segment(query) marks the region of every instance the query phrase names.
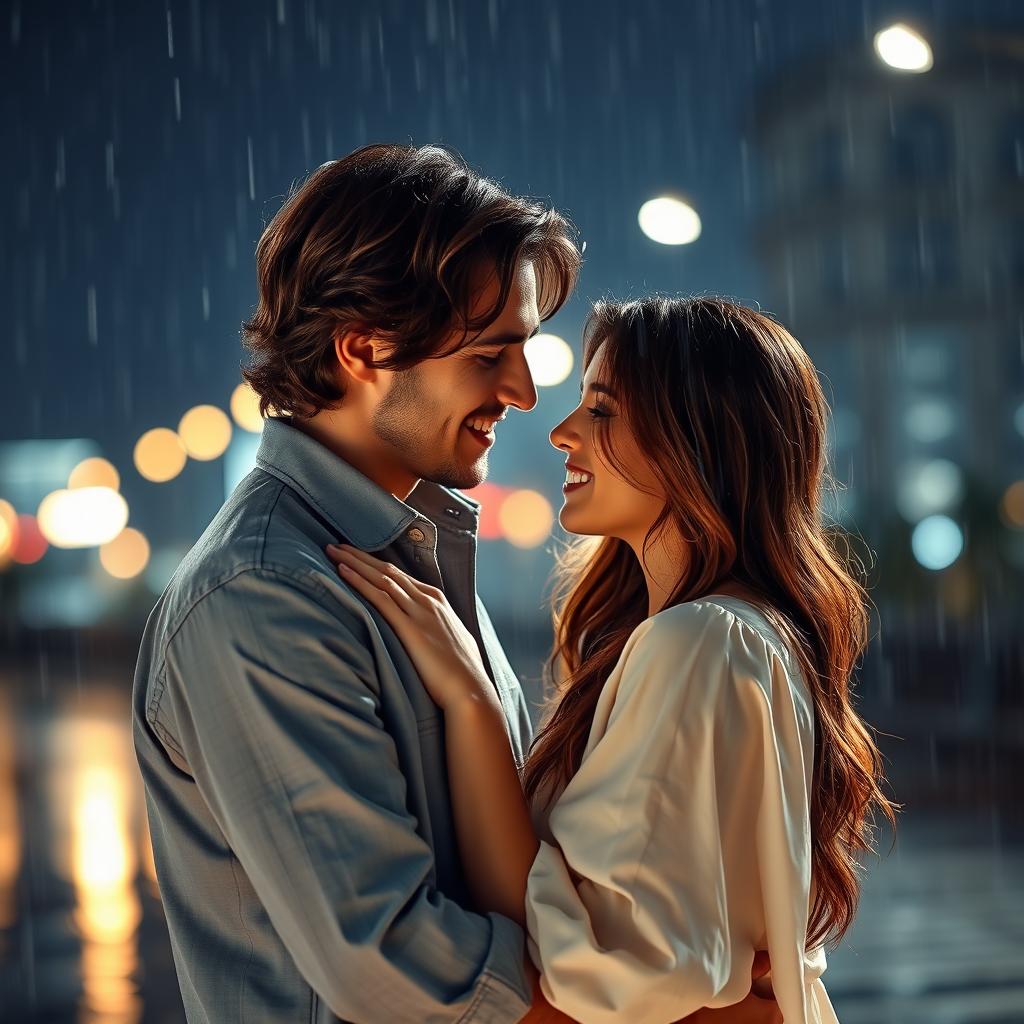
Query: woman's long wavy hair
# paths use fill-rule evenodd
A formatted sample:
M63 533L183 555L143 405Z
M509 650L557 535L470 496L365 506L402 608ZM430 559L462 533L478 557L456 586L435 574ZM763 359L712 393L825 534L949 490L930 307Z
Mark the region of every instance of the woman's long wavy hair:
M812 362L789 332L770 316L719 298L653 298L627 303L599 303L589 317L583 341L586 366L604 344L602 377L614 387L623 417L668 492L665 508L647 536L647 546L671 525L687 543L687 560L668 606L707 596L729 579L759 595L761 607L797 656L814 699L816 734L811 813L813 898L808 925L808 949L840 939L854 918L859 897L858 854L874 849L874 811L879 810L894 824L896 806L884 796L881 754L852 703L851 680L868 640L868 594L852 573L863 567L838 549L842 531L823 525L822 488L835 485L826 468L826 402ZM578 770L601 690L633 630L647 617L648 599L643 569L628 544L618 538L583 538L569 545L560 561L554 603L555 643L548 666L556 687L544 725L528 757L524 780L527 795L551 800ZM595 437L600 453L623 478L640 486L603 435Z

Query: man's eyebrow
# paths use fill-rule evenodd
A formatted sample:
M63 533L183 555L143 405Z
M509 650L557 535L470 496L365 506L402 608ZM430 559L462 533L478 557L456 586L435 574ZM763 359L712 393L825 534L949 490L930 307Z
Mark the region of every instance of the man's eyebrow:
M588 390L592 390L596 393L603 394L613 399L617 399L616 394L612 388L607 385L600 382L594 382L588 385ZM583 395L584 390L582 382L580 384L580 394Z
M531 333L525 337L521 334L517 333L507 333L486 338L478 339L472 343L472 347L478 348L482 347L521 343L537 335L540 330L540 324L537 324Z

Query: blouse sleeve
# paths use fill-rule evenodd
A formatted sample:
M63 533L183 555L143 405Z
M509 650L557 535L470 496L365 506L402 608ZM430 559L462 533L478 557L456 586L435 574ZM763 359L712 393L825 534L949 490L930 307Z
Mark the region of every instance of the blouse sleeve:
M792 686L781 659L756 630L719 605L690 603L671 608L642 624L630 639L604 689L582 765L556 802L547 825L555 844L543 842L529 876L526 907L530 955L541 972L544 995L555 1007L585 1024L665 1024L703 1007L725 1007L747 996L754 951L768 948L776 996L787 1023L816 1019L804 959L810 876L809 781L813 744L813 719L809 703Z

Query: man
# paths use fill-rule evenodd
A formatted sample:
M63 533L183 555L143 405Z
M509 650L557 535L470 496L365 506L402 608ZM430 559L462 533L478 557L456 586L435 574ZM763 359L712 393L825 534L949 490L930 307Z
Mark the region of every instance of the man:
M339 578L323 547L344 540L442 589L477 643L506 715L510 741L520 763L529 745L530 725L523 695L474 588L478 505L454 491L483 481L495 426L511 407L528 412L537 397L523 353L524 341L565 302L575 284L580 258L558 213L507 194L437 147L369 146L317 170L273 219L258 246L259 306L244 331L253 364L244 372L268 417L254 470L236 489L178 569L147 622L136 675L133 708L135 744L144 780L156 862L183 999L190 1021L514 1021L556 1019L538 990L519 927L502 915L474 913L462 875L448 797L442 719L392 632Z

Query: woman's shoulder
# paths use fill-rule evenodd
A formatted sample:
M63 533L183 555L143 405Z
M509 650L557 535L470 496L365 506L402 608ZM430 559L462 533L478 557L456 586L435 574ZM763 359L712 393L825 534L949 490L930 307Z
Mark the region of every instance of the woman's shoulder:
M753 603L732 596L715 594L671 606L643 621L633 633L623 653L623 667L628 673L630 661L640 670L653 669L663 678L670 675L676 678L699 675L708 690L713 680L755 680L768 692L781 671L797 689L802 690L800 669L793 655L763 612Z
M784 662L789 661L789 652L765 614L754 603L729 595L715 594L667 607L639 624L631 639L634 643L682 652L691 648L695 641L714 644L714 649L730 653L752 653L759 657L774 655Z

